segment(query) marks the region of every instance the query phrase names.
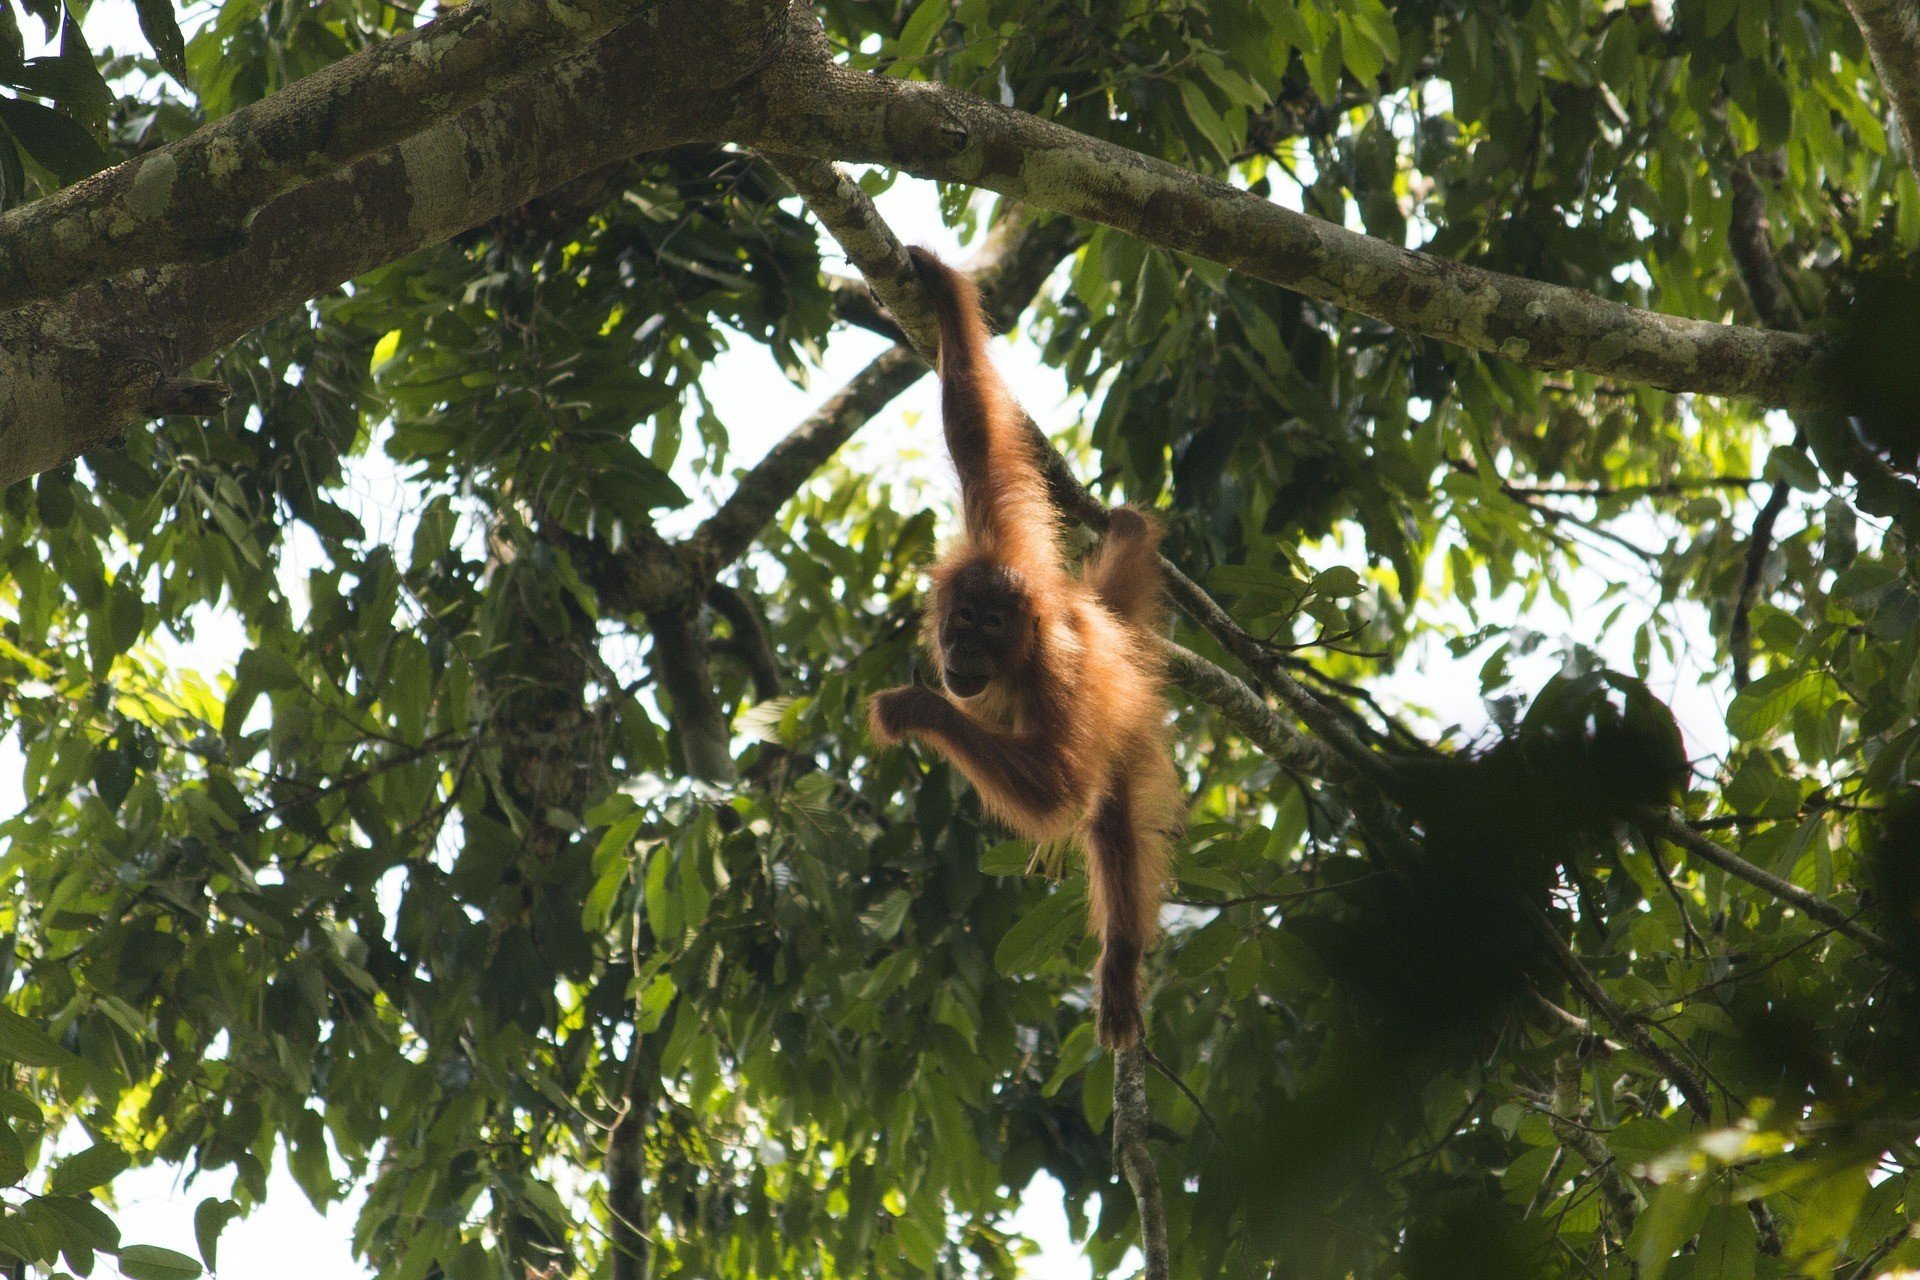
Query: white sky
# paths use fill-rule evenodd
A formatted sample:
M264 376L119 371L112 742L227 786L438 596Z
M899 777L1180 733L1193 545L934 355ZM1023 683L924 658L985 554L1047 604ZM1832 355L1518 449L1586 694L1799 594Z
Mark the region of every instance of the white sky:
M834 337L822 368L803 391L788 383L764 348L746 340L716 362L701 386L732 436L731 466L746 466L886 345L877 336L855 329ZM266 1207L227 1228L219 1247L222 1274L283 1280L346 1280L367 1274L347 1248L358 1198L323 1215L313 1209L284 1170L275 1171ZM187 1190L173 1168L129 1172L116 1182L117 1216L127 1242L160 1244L197 1256L191 1225L192 1209L202 1197L227 1191L230 1173L212 1174ZM928 377L870 423L842 456L856 467L877 474L942 475L934 382ZM1457 662L1435 643L1387 683L1389 693L1431 711L1436 725L1460 724L1470 732L1486 724L1476 674L1483 654ZM1724 750L1724 687L1704 678L1713 651L1697 615L1687 629L1699 639L1679 666L1658 662L1651 685L1673 706L1696 756ZM1090 1270L1068 1238L1057 1185L1043 1177L1012 1224L1043 1248L1026 1273L1047 1280L1081 1280ZM1050 430L1071 429L1077 407L1066 403L1063 379L1039 363L1035 346L1016 337L998 344L1001 364L1030 412ZM904 178L878 201L901 237L960 260L967 252L940 222L933 184ZM1556 609L1532 611L1525 620L1552 640L1592 642L1593 601L1620 566L1598 562L1564 581L1576 604L1569 618ZM371 534L409 520L404 490L383 460L375 460L352 483L349 505L358 507ZM178 661L212 675L227 670L241 640L232 625L204 627L194 643L181 647ZM96 42L128 49L143 47L129 2L108 0L94 8L85 24ZM0 740L0 813L18 811L20 761L10 740ZM1644 608L1598 646L1619 669L1631 671L1631 636ZM1535 659L1515 664L1524 690L1536 689L1557 666L1556 645L1550 642ZM694 508L665 524L668 533L682 532L710 508L714 485L702 493L685 467L677 477L698 497ZM1662 546L1659 527L1651 519L1631 531L1644 546ZM1336 548L1322 548L1322 565L1342 558ZM1467 629L1463 611L1440 611ZM30 44L38 33L37 22L24 25ZM286 580L303 580L303 567Z

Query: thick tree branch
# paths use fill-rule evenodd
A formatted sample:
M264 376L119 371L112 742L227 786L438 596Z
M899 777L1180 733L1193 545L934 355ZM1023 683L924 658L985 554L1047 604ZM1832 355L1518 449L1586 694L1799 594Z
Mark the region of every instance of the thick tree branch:
M242 246L255 214L272 200L483 100L510 78L538 70L563 55L574 53L647 7L641 0L479 0L324 68L183 138L0 216L0 309L132 269L218 256Z
M1775 330L1798 331L1804 327L1804 318L1782 273L1774 251L1764 189L1754 171L1754 156L1737 156L1726 167L1731 206L1728 242L1740 279L1761 322Z
M726 27L701 0L656 0L643 20L627 24L584 53L517 82L502 94L339 171L298 188L259 213L242 248L215 261L136 272L84 286L68 296L0 312L0 486L70 460L140 421L156 386L287 310L386 262L486 221L583 172L642 151L723 133L729 86L753 70L760 51L730 45ZM176 185L175 201L199 200L200 186Z
M1920 177L1920 5L1913 0L1847 0L1847 6L1860 28L1870 56L1889 99L1908 163Z
M811 79L800 73L783 83L779 100L762 96L747 108L747 140L770 150L894 166L919 175L993 189L1036 206L1115 227L1155 244L1187 252L1412 332L1541 368L1582 370L1609 378L1790 406L1826 404L1832 392L1820 375L1818 346L1803 335L1716 324L1632 308L1582 291L1531 281L1412 251L1334 225L1158 160L943 86L861 74L816 62Z
M713 687L710 665L709 637L698 602L689 607L671 606L647 614L653 640L649 660L654 675L671 700L670 720L680 740L683 762L688 775L700 781L731 784L739 777L730 749L731 729Z
M643 151L680 143L746 140L773 150L873 160L1027 196L1033 204L1106 223L1435 337L1538 364L1598 370L1628 380L1791 404L1820 401L1816 346L1806 337L1675 319L1397 249L1136 154L942 88L858 75L837 67L811 14L770 0L652 0L644 12L582 53L512 81L499 95L288 191L286 185L322 164L278 151L264 178L230 176L205 137L174 154L165 210L216 210L214 225L243 223L246 202L286 189L254 217L241 247L214 260L132 271L0 314L0 485L62 463L139 422L156 386L276 315L363 272L510 210L576 176ZM151 213L160 169L139 165L19 214L69 227L93 226L126 195ZM376 144L377 131L340 144L308 114L285 124L322 140L331 157ZM457 66L490 68L496 52L462 52ZM356 110L354 129L377 130L382 111ZM90 233L73 252L99 270ZM177 228L188 243L209 224L189 219ZM160 260L179 248L153 246Z

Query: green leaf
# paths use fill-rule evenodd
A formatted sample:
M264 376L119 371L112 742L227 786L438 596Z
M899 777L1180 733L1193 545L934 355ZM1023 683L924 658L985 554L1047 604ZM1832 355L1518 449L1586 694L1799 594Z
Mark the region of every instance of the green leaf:
M288 657L276 648L257 647L243 654L239 663L239 670L258 688L268 692L305 685L304 681Z
M1810 458L1800 449L1788 446L1777 446L1769 453L1764 472L1770 478L1783 479L1795 489L1805 492L1818 491L1821 487L1819 472Z
M1032 973L1062 949L1082 918L1084 902L1080 895L1064 891L1054 891L1006 931L996 948L994 960L995 968L1003 974Z
M321 1115L311 1110L302 1110L291 1127L288 1160L288 1169L314 1206L323 1206L338 1198L339 1188L333 1173Z
M134 0L140 26L162 67L183 84L187 84L188 76L185 54L185 44L170 0Z
M1179 91L1188 118L1212 149L1219 160L1224 163L1230 161L1236 146L1232 132L1208 100L1202 88L1194 80L1186 79L1179 82ZM1148 308L1152 314L1156 309Z
M1321 101L1331 103L1337 99L1341 76L1342 56L1340 35L1337 28L1325 44L1303 57L1311 86Z
M70 184L106 168L110 162L108 156L86 129L69 117L51 108L21 99L0 97L0 120L33 160L52 173L62 184Z
M78 1060L31 1021L8 1007L0 1004L0 1058L23 1066L43 1068L70 1064Z
M660 1026L674 999L677 989L671 975L662 973L655 976L644 988L637 1003L634 1022L635 1030L641 1034L649 1034Z
M29 1201L22 1211L50 1231L60 1252L73 1256L93 1250L113 1250L119 1243L119 1232L111 1218L91 1201L72 1197L48 1195Z
M1196 979L1209 979L1245 934L1245 921L1234 918L1232 912L1222 914L1195 932L1179 940L1176 961L1177 970L1185 977Z
M0 4L0 68L10 72L20 67L24 59L25 49L23 36L12 10L11 4Z
M1346 566L1336 566L1316 574L1311 587L1315 594L1335 598L1355 597L1363 592L1365 585L1355 570Z
M125 581L116 581L108 597L107 623L112 649L115 654L125 653L133 648L142 634L145 616L144 604L139 591Z
M393 359L398 350L402 337L402 330L395 328L387 331L375 344L372 350L369 362L369 371L376 373L384 366Z
M917 64L924 56L951 13L951 0L922 0L901 30L894 52L896 60L889 68L889 74L898 75L924 74L924 69Z
M1630 1243L1639 1262L1641 1280L1660 1280L1680 1248L1694 1233L1700 1212L1705 1206L1702 1199L1704 1179L1691 1177L1673 1179L1659 1188L1647 1210L1635 1224Z
M667 882L673 856L670 844L662 843L654 848L649 858L644 883L644 900L649 926L657 941L664 943L678 941L680 930L673 899L669 896Z
M444 1274L447 1280L488 1280L493 1273L489 1268L487 1254L483 1244L477 1240L466 1240L444 1261Z
M200 1202L194 1213L194 1229L196 1245L207 1269L212 1270L217 1267L217 1250L219 1238L226 1226L240 1214L240 1207L235 1201L209 1196Z
M76 1195L107 1184L129 1167L132 1158L118 1146L108 1143L100 1143L58 1162L48 1178L48 1190L56 1195Z
M117 1256L119 1268L130 1280L193 1280L204 1272L200 1262L189 1256L164 1247L152 1245L133 1245L120 1249Z
M1360 28L1351 14L1342 13L1337 15L1340 37L1338 42L1344 64L1348 70L1361 85L1371 87L1378 80L1386 64L1385 54L1374 39Z
M1753 1280L1759 1240L1751 1215L1743 1206L1721 1205L1710 1212L1702 1229L1696 1252L1697 1261L1694 1275L1701 1277L1711 1277L1715 1280Z
M0 208L9 208L25 200L27 192L27 182L21 152L17 142L5 128L4 124L0 124Z
M982 855L979 867L983 873L996 876L1021 876L1027 874L1032 864L1033 850L1027 842L1018 840L1006 840L994 846Z
M1754 680L1733 699L1726 714L1727 729L1739 740L1752 741L1762 738L1782 722L1808 690L1809 685L1803 673L1793 668L1768 673Z
M29 1167L24 1146L19 1137L10 1129L0 1125L0 1188L14 1188L28 1177Z
M890 940L899 933L904 924L912 902L912 896L904 889L895 889L884 899L861 915L862 923L882 940Z
M1259 940L1249 938L1236 949L1228 965L1226 977L1227 990L1235 1001L1245 1000L1256 988L1264 968L1264 955Z

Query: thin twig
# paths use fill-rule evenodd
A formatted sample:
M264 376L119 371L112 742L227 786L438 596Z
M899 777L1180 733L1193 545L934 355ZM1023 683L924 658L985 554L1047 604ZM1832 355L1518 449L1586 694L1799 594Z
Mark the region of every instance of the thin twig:
M1156 1069L1179 1091L1191 1102L1204 1122L1217 1139L1223 1137L1222 1131L1209 1110L1195 1091L1166 1063L1150 1048L1143 1044L1143 1048L1152 1066Z

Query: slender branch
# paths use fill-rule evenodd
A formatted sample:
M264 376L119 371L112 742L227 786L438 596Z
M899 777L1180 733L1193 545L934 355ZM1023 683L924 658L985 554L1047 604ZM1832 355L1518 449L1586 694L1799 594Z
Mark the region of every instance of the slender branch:
M1521 501L1540 498L1603 499L1683 496L1717 488L1746 489L1760 482L1756 477L1735 475L1711 475L1640 484L1610 485L1606 484L1550 486L1515 482L1499 476L1498 487L1503 494ZM1448 459L1445 464L1452 470L1464 475L1477 477L1481 474L1478 464L1468 459Z
M1731 200L1728 246L1738 274L1758 316L1769 326L1785 330L1802 329L1805 320L1780 270L1772 245L1765 195L1748 156L1737 156L1727 166L1727 182ZM1745 688L1751 679L1751 612L1758 598L1765 565L1773 547L1776 526L1791 497L1791 485L1784 479L1777 480L1755 516L1730 616L1728 640L1732 682L1736 690ZM1805 442L1805 427L1797 428L1796 446Z
M1157 245L1196 255L1405 330L1541 368L1581 370L1619 380L1791 406L1828 403L1834 392L1821 375L1820 347L1804 335L1718 324L1636 309L1586 292L1475 268L1356 233L1161 161L945 86L857 73L816 63L744 108L744 126L755 145L827 158L892 165L926 177L984 187L1037 206L1111 226Z
M1858 1264L1840 1273L1847 1280L1869 1280L1886 1257L1902 1244L1913 1238L1914 1229L1911 1224L1903 1223L1874 1245Z
M1746 860L1695 830L1673 810L1654 810L1644 815L1642 821L1647 831L1680 848L1685 852L1765 891L1802 912L1805 916L1846 936L1877 957L1891 962L1895 957L1892 949L1880 936L1853 917L1818 896Z
M1700 935L1693 923L1689 904L1676 883L1656 843L1648 840L1645 845L1650 862L1675 908L1680 920L1685 943L1688 948L1698 947L1702 958L1710 958L1712 953L1704 938Z
M1752 649L1751 611L1757 600L1766 562L1772 551L1775 528L1790 499L1791 487L1786 480L1775 483L1767 498L1756 514L1743 560L1741 577L1736 590L1728 631L1728 647L1731 664L1730 677L1735 690L1745 689L1751 679Z
M1157 645L1172 681L1197 702L1216 710L1237 730L1283 768L1320 778L1340 771L1339 761L1319 742L1299 731L1289 720L1276 712L1244 681L1197 654L1170 641L1160 640Z
M1289 672L1282 657L1239 626L1205 590L1164 559L1163 567L1170 595L1193 622L1214 637L1229 653L1248 667L1335 756L1333 780L1356 775L1379 784L1391 773L1391 763L1361 740L1350 724Z
M1615 1001L1573 951L1545 912L1530 901L1522 907L1531 916L1553 959L1591 1007L1613 1028L1618 1035L1670 1079L1688 1106L1702 1121L1713 1122L1710 1094L1699 1077L1651 1034L1644 1023Z
M792 185L861 272L911 346L926 356L938 348L938 320L917 284L916 273L905 250L864 190L840 166L804 156L767 152L767 159L776 171Z
M1115 1158L1134 1194L1141 1224L1141 1249L1145 1263L1142 1273L1144 1280L1166 1280L1169 1275L1169 1256L1164 1207L1157 1166L1147 1145L1151 1116L1146 1093L1147 1052L1144 1044L1136 1044L1115 1054L1113 1142Z
M732 494L683 544L689 559L699 573L717 570L742 556L789 499L866 423L928 372L928 364L909 348L897 345L882 353L776 444L740 478Z
M1536 1005L1552 1019L1577 1035L1586 1036L1596 1036L1593 1022L1562 1007L1535 991L1532 996ZM1624 1050L1624 1045L1602 1036L1599 1041L1610 1051Z

